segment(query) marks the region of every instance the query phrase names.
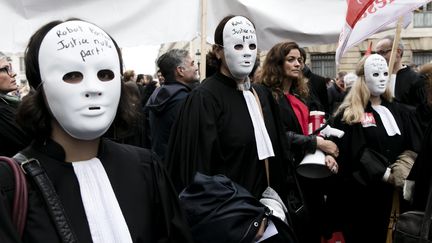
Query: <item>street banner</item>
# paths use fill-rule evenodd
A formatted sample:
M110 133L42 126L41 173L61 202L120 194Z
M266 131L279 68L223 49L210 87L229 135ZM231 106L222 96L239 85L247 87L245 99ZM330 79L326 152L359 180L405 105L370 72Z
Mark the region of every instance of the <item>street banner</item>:
M0 51L7 52L23 52L31 35L40 27L47 22L58 19L63 20L72 17L80 18L92 22L111 34L121 47L133 47L143 45L155 45L180 41L188 42L201 37L201 32L206 29L205 38L208 43L213 43L213 35L218 22L224 17L230 14L243 15L251 19L256 26L259 50L268 50L276 43L289 40L298 42L302 46L336 43L345 18L346 2L342 0L244 0L207 0L206 15L201 15L204 11L200 9L202 1L198 0L183 0L179 1L169 0L28 0L0 0L0 22L4 23L1 28ZM206 28L202 28L201 23L206 23ZM204 22L201 17L208 18Z

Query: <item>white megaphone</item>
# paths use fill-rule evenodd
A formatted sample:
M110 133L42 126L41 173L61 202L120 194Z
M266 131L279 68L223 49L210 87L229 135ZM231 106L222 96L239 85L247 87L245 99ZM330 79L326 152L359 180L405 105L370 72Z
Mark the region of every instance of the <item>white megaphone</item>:
M324 153L320 150L316 149L315 153L311 154L306 154L304 158L297 168L297 172L301 175L305 177L315 179L328 177L332 174L331 170L326 166L325 161L325 157ZM339 138L343 136L344 132L338 129L332 128L328 125L325 124L325 118L324 120L325 113L320 111L311 111L309 117L309 135L320 129L320 131L318 135L324 137L335 136ZM321 128L324 124L326 126Z

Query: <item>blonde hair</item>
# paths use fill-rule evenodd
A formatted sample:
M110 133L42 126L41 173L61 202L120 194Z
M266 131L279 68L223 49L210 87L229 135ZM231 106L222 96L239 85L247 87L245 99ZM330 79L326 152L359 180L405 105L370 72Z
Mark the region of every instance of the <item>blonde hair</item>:
M358 77L357 81L355 81L353 86L344 99L342 103L335 112L335 116L340 113L343 113L342 117L342 121L350 125L356 123L360 122L364 115L364 110L369 102L370 96L370 92L365 82L364 65L366 60L368 56L364 56L360 61L356 71ZM392 97L390 87L388 84L385 91L381 96L381 98L387 101L392 101Z

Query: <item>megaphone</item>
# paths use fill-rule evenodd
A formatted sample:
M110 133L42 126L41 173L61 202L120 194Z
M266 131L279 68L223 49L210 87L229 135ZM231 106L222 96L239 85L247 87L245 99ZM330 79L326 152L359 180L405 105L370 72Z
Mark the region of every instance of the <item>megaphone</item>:
M302 161L298 166L297 169L297 173L305 177L315 179L324 178L330 176L332 173L325 164L325 157L324 153L320 150L316 149L315 153L311 154L306 154Z
M310 154L306 154L302 161L297 168L297 173L305 177L315 179L324 178L330 176L332 173L330 169L326 166L325 161L325 157L324 153L320 149L316 149L315 153ZM321 111L311 111L309 115L309 134L313 134L319 131L318 136L327 137L331 136L335 136L339 138L343 136L344 132L338 129L332 128L325 122L325 113Z

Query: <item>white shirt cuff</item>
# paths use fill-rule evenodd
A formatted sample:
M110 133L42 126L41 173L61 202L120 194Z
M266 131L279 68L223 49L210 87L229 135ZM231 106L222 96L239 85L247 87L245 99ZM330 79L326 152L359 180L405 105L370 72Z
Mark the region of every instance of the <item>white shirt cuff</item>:
M391 173L391 168L387 167L382 179L383 179L384 182L387 182Z

